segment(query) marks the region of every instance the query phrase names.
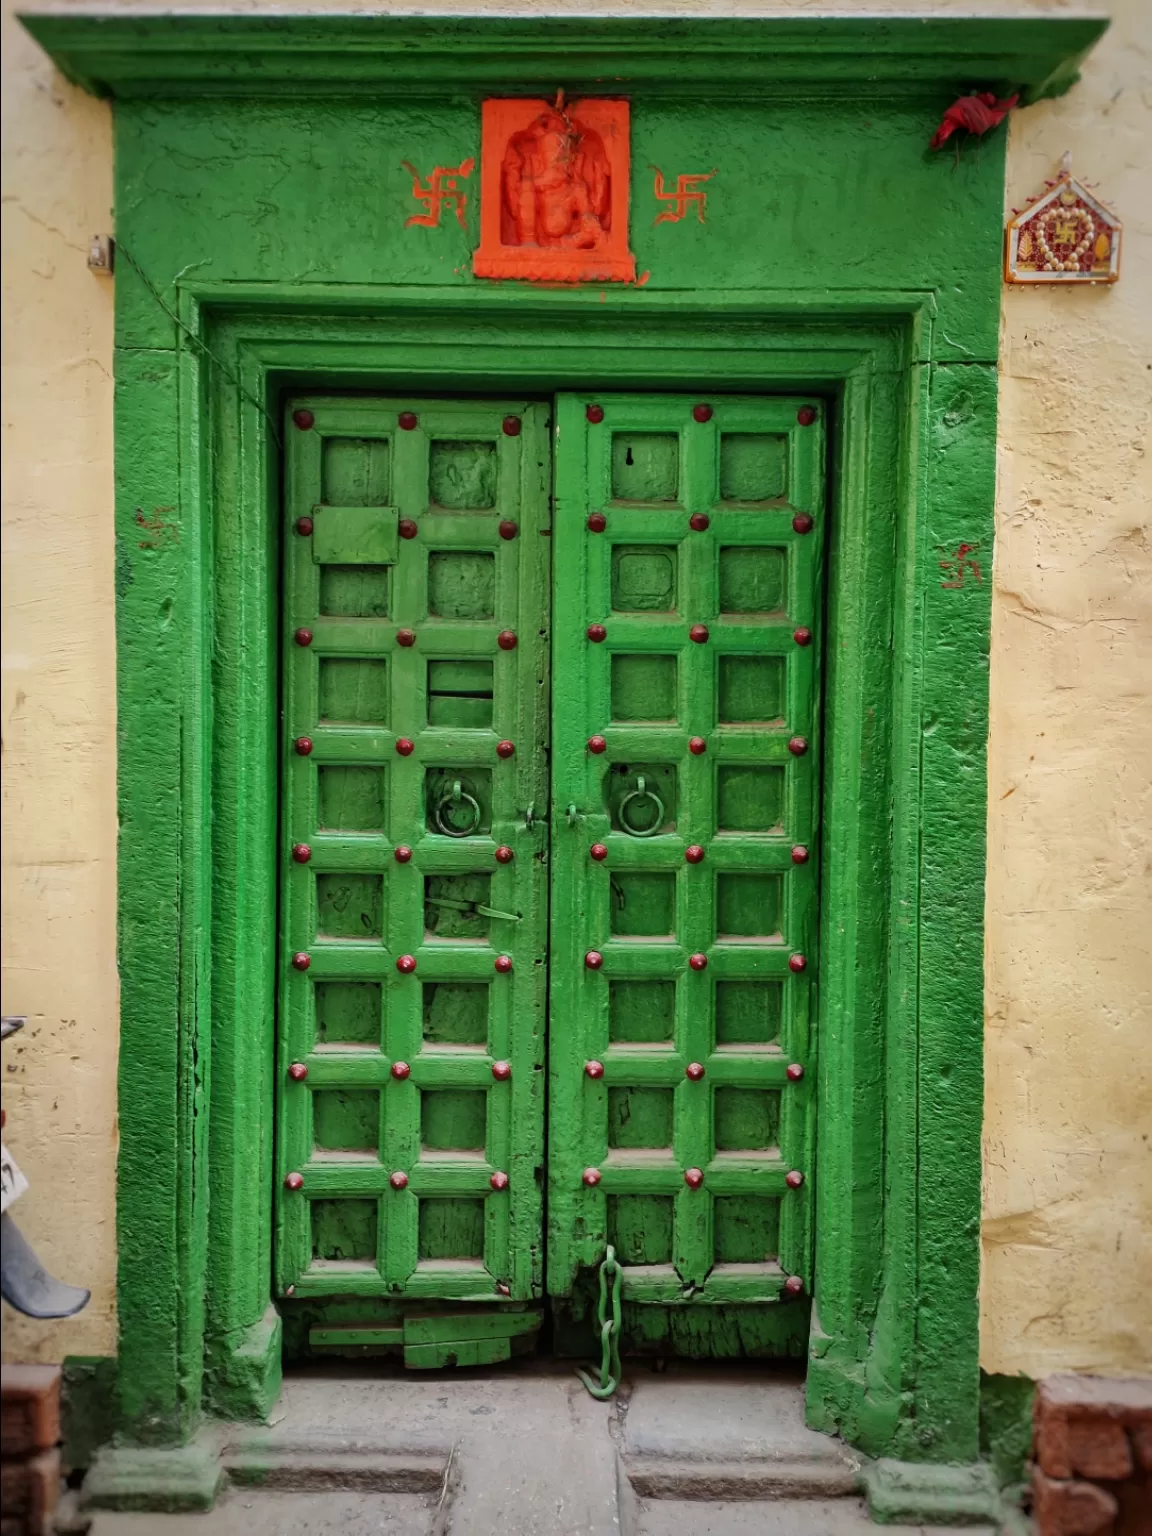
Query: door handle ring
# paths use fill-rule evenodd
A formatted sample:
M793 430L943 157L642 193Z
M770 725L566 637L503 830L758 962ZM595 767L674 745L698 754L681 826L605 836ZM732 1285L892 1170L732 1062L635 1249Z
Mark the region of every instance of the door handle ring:
M628 835L638 838L650 837L658 834L664 822L665 816L665 806L659 795L647 785L645 776L640 775L637 780L637 788L624 797L618 808L617 817L621 827ZM628 820L627 809L632 803L649 801L656 807L656 815L651 827L638 827Z
M483 814L479 802L473 796L463 789L461 781L455 780L451 792L440 797L435 809L435 821L437 829L446 836L460 838L472 835L480 826ZM461 828L448 823L445 818L449 808L462 807L466 808L467 825Z

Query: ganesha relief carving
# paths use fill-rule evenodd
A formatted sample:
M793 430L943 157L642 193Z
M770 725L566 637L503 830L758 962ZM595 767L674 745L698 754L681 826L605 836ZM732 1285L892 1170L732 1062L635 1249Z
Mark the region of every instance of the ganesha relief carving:
M481 169L481 243L474 259L474 272L481 277L512 277L556 281L633 281L635 261L627 248L629 144L628 103L593 99L566 107L562 91L554 101L494 100L484 102Z

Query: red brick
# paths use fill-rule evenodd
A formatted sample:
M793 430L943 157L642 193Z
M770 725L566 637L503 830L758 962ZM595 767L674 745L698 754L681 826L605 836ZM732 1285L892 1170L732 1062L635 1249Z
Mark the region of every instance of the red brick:
M1061 1375L1048 1378L1038 1385L1034 1414L1036 1459L1048 1477L1069 1478L1077 1475L1113 1480L1123 1479L1132 1472L1132 1457L1125 1431L1140 1432L1152 1427L1152 1379Z
M1143 1474L1135 1477L1119 1485L1115 1490L1120 1509L1116 1525L1116 1536L1152 1536L1152 1474Z
M1152 1473L1152 1423L1131 1425L1130 1436L1136 1458L1141 1468L1148 1472Z
M28 1536L47 1536L50 1521L59 1497L61 1472L60 1452L54 1448L22 1461L6 1461L0 1469L0 1513L7 1519L20 1521L19 1528Z
M0 1370L0 1452L5 1457L24 1457L55 1446L61 1440L60 1419L60 1368L54 1365L4 1364Z
M1033 1512L1038 1536L1115 1536L1115 1521L1118 1511L1117 1500L1108 1492L1088 1482L1049 1478L1038 1466L1033 1471Z

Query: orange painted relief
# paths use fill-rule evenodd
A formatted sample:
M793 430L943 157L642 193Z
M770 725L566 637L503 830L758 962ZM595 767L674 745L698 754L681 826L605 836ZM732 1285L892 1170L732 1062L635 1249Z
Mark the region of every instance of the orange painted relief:
M629 105L621 100L591 99L566 107L562 91L553 104L538 100L494 99L483 102L481 172L481 242L474 258L474 273L480 277L566 282L634 281L636 264L628 248L629 146Z

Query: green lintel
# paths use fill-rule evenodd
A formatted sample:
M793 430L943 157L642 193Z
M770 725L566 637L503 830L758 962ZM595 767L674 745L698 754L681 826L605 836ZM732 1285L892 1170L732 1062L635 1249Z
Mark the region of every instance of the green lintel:
M1001 17L695 19L331 16L169 15L131 16L93 13L30 12L20 18L66 76L94 94L115 96L296 94L413 96L431 92L524 89L639 89L650 96L759 96L766 90L810 96L879 96L1021 89L1025 102L1061 94L1076 81L1079 64L1109 24L1102 15Z

